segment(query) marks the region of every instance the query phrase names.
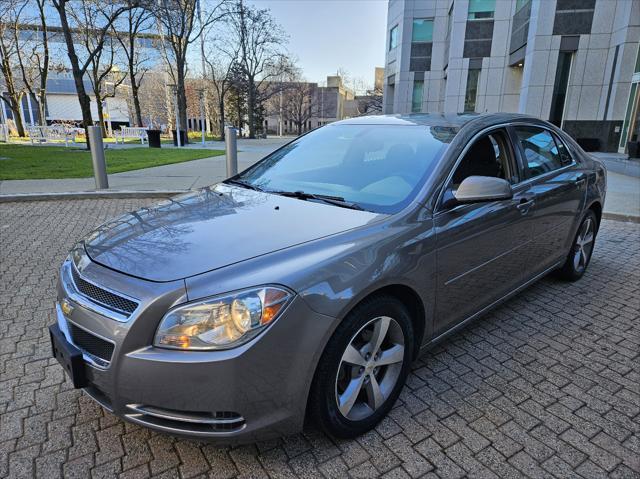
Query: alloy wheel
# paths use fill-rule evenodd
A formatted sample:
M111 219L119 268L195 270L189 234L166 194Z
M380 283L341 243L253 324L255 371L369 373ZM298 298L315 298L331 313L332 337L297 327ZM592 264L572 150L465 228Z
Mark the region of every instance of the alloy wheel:
M591 217L587 217L582 224L575 241L574 248L573 264L576 272L581 273L584 271L587 265L593 248L595 233L595 225L593 220Z
M336 400L338 409L344 417L350 420L361 420L371 415L383 405L393 390L399 378L404 360L405 348L405 340L403 331L398 322L386 315L374 318L365 324L352 338L341 358L336 379Z

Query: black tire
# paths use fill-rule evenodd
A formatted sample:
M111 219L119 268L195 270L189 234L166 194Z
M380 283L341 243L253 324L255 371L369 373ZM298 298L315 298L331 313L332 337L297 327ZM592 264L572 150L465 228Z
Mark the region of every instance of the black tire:
M598 228L598 221L595 213L591 210L587 210L582 219L576 233L569 253L564 264L556 271L556 276L567 281L578 281L584 274L589 264L593 251ZM586 227L591 229L592 238L586 250L583 247L584 260L580 261L577 257L580 253L580 239L583 234Z
M340 438L351 438L362 434L372 429L389 411L397 399L409 373L414 347L413 325L408 311L401 301L392 296L380 295L364 301L351 311L338 327L329 341L318 364L310 392L309 405L310 418L314 421L328 434ZM373 344L373 336L377 321L390 319L386 342L377 349L380 353L368 360L373 362L368 366L359 368L361 376L366 376L370 383L362 384L362 391L358 397L369 397L370 388L374 382L379 393L387 382L387 395L383 402L370 412L368 416L357 419L345 417L341 411L338 402L340 381L352 382L356 380L358 366L352 366L344 358L348 348L361 338L370 333L372 342L364 344L360 352ZM375 359L390 352L395 348L395 357L402 357L402 363L398 362L373 369ZM404 349L403 354L396 348L400 345L393 342L391 335L398 339L400 330L404 338ZM356 375L341 379L339 374L343 375L345 368L352 368L351 372ZM361 414L365 414L368 406L361 401L358 405ZM389 382L396 377L394 386ZM379 379L373 380L377 374Z

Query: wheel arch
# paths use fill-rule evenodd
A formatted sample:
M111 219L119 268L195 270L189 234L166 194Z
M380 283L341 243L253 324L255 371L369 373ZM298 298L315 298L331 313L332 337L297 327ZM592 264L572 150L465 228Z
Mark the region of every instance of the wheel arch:
M602 217L602 205L599 200L595 200L589 205L588 210L592 210L596 216L597 222L597 228L599 229Z
M365 301L377 296L391 296L397 299L405 305L409 311L414 329L414 360L417 356L421 347L426 328L426 311L422 300L417 292L408 285L399 283L386 285L369 292L349 307L347 312L344 316L348 314L360 304Z

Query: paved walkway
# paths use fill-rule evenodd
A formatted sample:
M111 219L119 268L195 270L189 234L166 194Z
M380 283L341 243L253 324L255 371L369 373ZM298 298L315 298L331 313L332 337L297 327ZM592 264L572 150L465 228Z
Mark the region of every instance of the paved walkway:
M637 289L640 282L640 224L603 221L588 274L575 284L546 278L416 360L408 382L390 415L373 431L353 440L333 440L312 427L293 437L228 449L156 433L112 416L71 386L51 354L46 326L52 323L57 269L72 244L92 228L111 217L146 204L146 200L112 200L0 203L0 404L0 477L87 478L204 477L305 478L392 478L605 477L630 478L640 477L640 301Z
M109 186L111 191L128 190L152 191L157 190L188 190L213 184L226 178L226 160L224 156L215 157L109 175ZM90 191L95 190L95 180L91 178L74 178L72 179L44 180L22 180L0 181L0 194L39 193L52 193ZM238 147L239 170L244 169L270 153L292 139L290 138L271 138L258 140L238 140ZM205 148L225 150L224 142L206 142ZM141 145L118 145L118 148L139 148ZM189 148L202 148L201 143L189 144ZM110 149L115 146L109 145Z
M640 217L640 178L638 177L624 175L609 171L607 175L607 195L605 201L605 212L610 213L628 216Z

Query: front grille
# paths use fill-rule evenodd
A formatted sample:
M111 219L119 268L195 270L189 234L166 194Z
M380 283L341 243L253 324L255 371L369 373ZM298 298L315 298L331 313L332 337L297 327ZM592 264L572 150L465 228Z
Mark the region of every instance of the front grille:
M97 286L83 279L79 274L73 265L71 269L73 280L78 291L96 303L107 308L111 309L129 316L137 308L138 303L113 293Z
M92 356L108 363L111 361L114 349L114 344L110 342L100 338L69 322L68 324L73 343L82 350Z

